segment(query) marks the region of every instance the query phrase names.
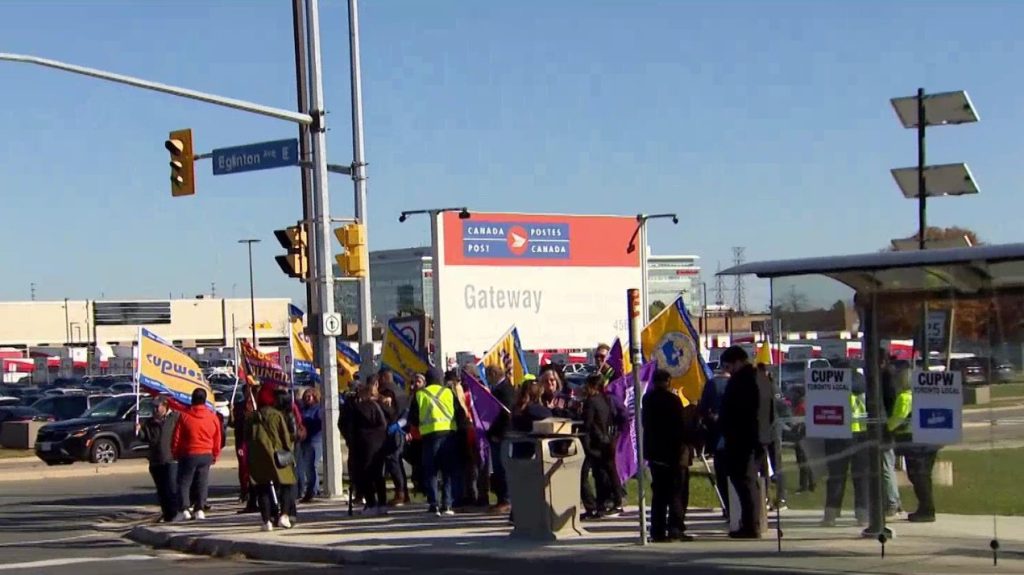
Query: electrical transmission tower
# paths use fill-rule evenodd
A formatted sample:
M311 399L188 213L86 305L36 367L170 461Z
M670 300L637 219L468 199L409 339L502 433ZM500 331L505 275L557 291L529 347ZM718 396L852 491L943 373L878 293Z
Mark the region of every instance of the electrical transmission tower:
M745 312L746 308L744 285L744 277L741 275L735 275L734 294L735 310L741 314ZM745 247L733 247L734 265L738 266L744 263L745 255Z
M718 274L722 271L721 263L718 261L714 290L715 304L718 306L723 306L725 302L724 297L725 288L724 285L724 277Z

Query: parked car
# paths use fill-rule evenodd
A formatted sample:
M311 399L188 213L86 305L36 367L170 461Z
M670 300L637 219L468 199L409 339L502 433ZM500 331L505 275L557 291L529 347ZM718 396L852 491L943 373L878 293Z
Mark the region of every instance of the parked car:
M43 390L42 395L45 397L72 395L78 395L87 393L86 390L79 387L73 388L50 388Z
M0 409L0 425L6 422L17 421L30 421L51 422L55 421L53 416L40 412L31 407L19 406L2 406Z
M1003 361L998 361L994 364L995 376L995 381L999 383L1006 383L1013 382L1016 378L1016 367L1011 363Z
M127 394L107 398L87 411L80 417L43 426L38 433L35 446L36 456L49 465L69 464L78 461L110 464L122 458L142 457L148 453L148 445L135 436L136 394ZM152 398L144 397L139 400L139 419L144 420L152 416Z
M971 357L966 358L956 358L950 359L949 365L950 371L962 373L962 382L966 385L982 385L986 383L988 379L986 374L987 362L987 358Z
M30 406L40 411L52 415L59 421L77 418L85 412L110 397L110 394L80 394L43 397Z
M21 405L21 399L18 397L8 396L4 396L0 395L0 407L18 406Z
M110 385L107 388L109 392L116 395L120 394L131 393L135 393L135 387L134 383L118 382Z

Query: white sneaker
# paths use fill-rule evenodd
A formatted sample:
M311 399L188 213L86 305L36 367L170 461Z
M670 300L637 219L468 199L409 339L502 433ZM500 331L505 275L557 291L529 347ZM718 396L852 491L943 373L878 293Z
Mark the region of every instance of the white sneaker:
M265 532L269 532L273 531L273 525L270 521L266 521L261 527L261 531Z
M179 522L187 521L192 519L192 515L190 511L186 510L179 512L171 521L176 523Z
M288 515L282 515L279 519L278 523L280 527L285 528L283 529L288 529L292 528L292 524Z
M197 520L205 520L206 518L205 513L204 511L200 509L195 512L194 519Z
M451 508L445 508L441 513L442 515L447 516L454 516L455 514L454 510Z

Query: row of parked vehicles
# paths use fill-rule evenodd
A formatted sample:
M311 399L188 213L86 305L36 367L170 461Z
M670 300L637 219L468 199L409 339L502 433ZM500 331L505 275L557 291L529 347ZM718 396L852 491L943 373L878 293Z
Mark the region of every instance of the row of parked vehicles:
M37 422L47 423L38 430L35 443L35 455L49 465L63 465L81 461L109 464L123 458L144 457L149 448L135 436L135 421L147 419L153 415L152 400L145 392L137 397L131 377L106 377L78 380L61 380L38 386L0 386L0 425L8 421ZM223 425L225 442L230 411L229 401L234 385L233 379L221 377L211 383L216 408Z

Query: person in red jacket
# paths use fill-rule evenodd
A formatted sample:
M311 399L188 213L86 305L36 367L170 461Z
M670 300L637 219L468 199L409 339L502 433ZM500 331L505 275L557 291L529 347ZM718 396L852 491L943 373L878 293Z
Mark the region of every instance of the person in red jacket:
M179 512L173 520L180 521L192 519L192 504L195 503L195 519L205 519L204 508L208 493L208 483L210 467L219 459L222 442L222 434L220 421L217 414L206 406L207 394L206 389L198 388L193 391L191 398L191 407L182 413L176 426L172 442L172 452L178 461ZM194 502L190 501L190 488L194 480L198 483L198 500Z

